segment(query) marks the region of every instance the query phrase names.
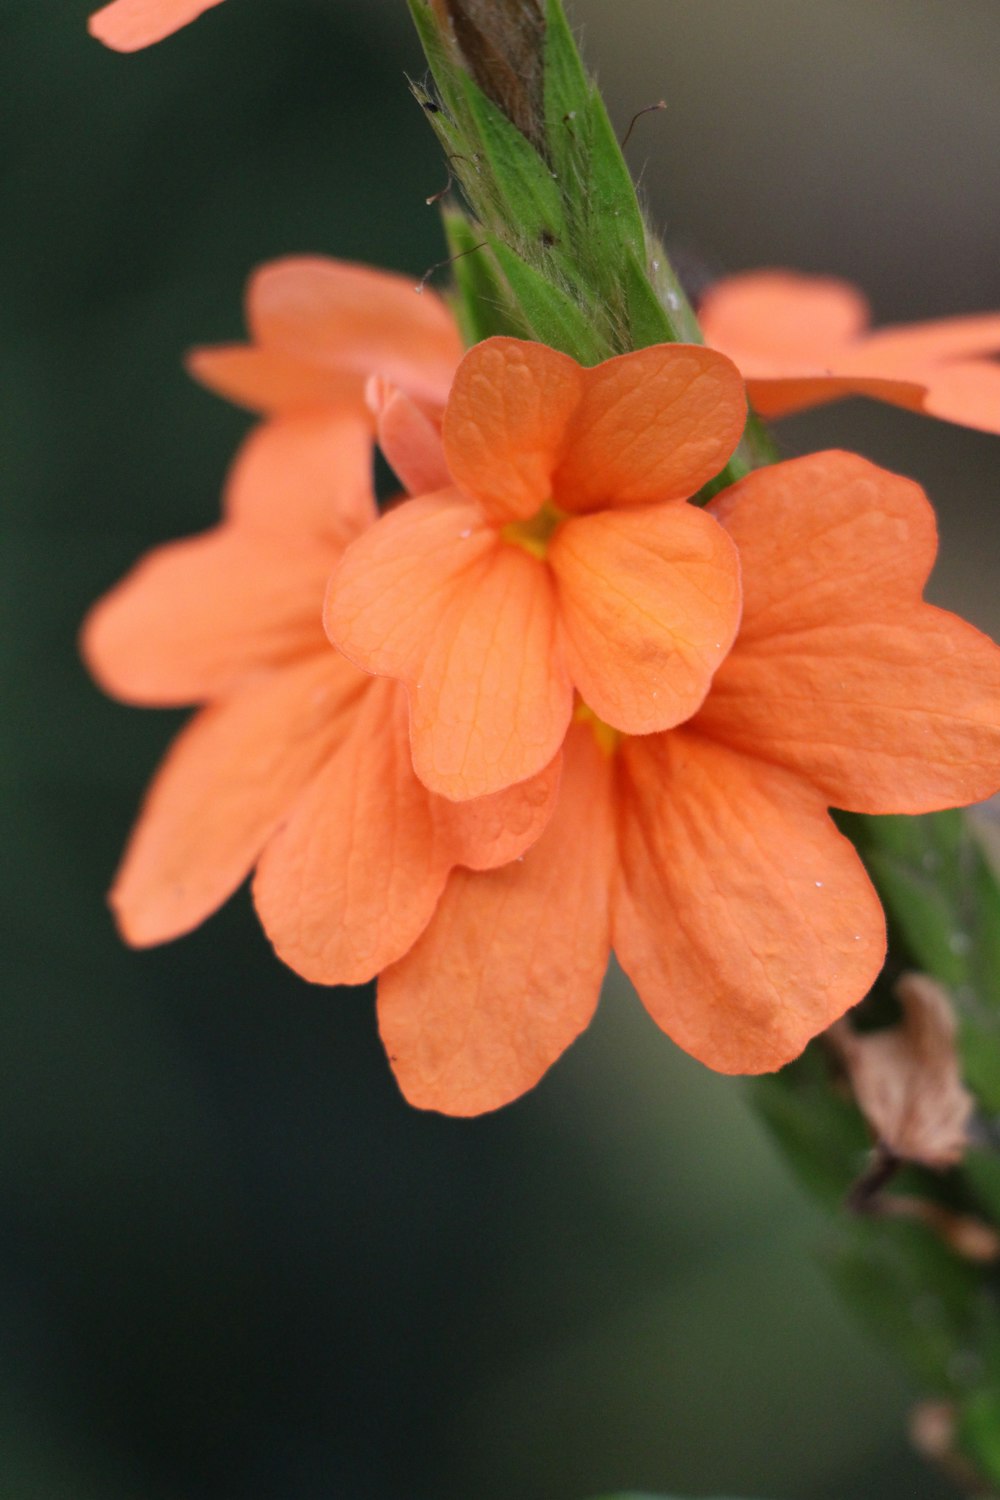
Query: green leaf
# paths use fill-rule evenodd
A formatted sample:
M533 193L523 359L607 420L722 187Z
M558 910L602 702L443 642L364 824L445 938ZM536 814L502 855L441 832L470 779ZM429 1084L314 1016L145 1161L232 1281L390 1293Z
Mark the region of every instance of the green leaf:
M483 93L468 75L462 74L461 81L466 104L477 129L483 159L477 166L484 190L475 206L478 216L491 225L495 219L503 228L496 231L536 246L559 243L566 235L562 195L549 167L531 144Z
M545 51L545 105L547 140L553 167L567 201L580 206L589 226L593 262L598 264L617 257L626 247L641 256L645 242L645 230L632 181L600 94L585 72L560 0L548 0Z
M490 235L489 243L535 338L570 355L584 365L596 364L606 356L606 348L592 322L573 299L517 255L498 238Z
M527 338L531 331L513 304L510 290L504 279L496 258L484 240L484 233L457 209L450 207L443 211L445 232L453 259L452 269L456 284L455 309L465 343L470 346L496 334Z
M676 339L676 332L651 286L644 267L630 247L623 256L621 285L624 299L624 315L628 325L629 343L632 348L639 349Z

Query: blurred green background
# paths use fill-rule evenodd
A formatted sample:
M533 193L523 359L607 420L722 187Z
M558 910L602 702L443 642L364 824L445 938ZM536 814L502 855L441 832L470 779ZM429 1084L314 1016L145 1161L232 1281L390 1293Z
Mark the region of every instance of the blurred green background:
M115 707L90 687L76 659L74 635L86 605L152 543L211 524L226 464L247 420L186 382L178 358L187 345L240 335L240 284L253 264L287 251L325 251L419 273L443 252L429 195L445 175L403 75L423 72L401 0L232 0L166 45L127 60L104 52L84 35L85 1L5 0L0 25L3 547L3 846L6 854L0 1163L0 1495L22 1500L572 1500L618 1488L800 1500L941 1498L950 1492L909 1453L903 1432L909 1392L840 1311L813 1256L824 1227L787 1178L734 1083L706 1074L663 1038L624 987L612 982L597 1023L532 1095L496 1116L464 1123L418 1114L401 1103L376 1037L371 993L311 990L274 961L242 894L198 934L160 951L133 955L118 945L102 899L143 786L178 717ZM770 262L843 273L864 283L882 320L1000 306L1000 11L983 0L579 0L575 10L619 125L660 96L670 108L639 122L628 152L665 237L700 274ZM921 478L940 503L944 547L934 595L996 631L998 440L856 402L785 425L787 452L841 443Z

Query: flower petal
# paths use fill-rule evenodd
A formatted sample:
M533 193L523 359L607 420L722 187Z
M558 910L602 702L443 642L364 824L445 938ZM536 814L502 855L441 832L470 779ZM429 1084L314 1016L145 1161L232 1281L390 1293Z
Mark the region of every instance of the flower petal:
M856 396L862 396L884 401L907 409L921 411L926 409L927 384L918 381L885 378L857 373L822 374L815 371L806 371L777 379L747 375L747 389L751 404L758 414L767 419L777 419L804 410ZM850 356L845 356L845 364L850 364Z
M310 981L329 984L361 983L407 952L430 920L450 870L465 859L487 867L516 858L541 832L551 812L558 784L558 764L528 783L478 802L455 805L432 795L414 776L409 749L406 696L396 683L372 680L348 737L302 797L288 825L267 845L253 887L259 916L280 957Z
M196 348L188 353L184 362L188 373L212 391L237 404L262 413L277 413L322 407L342 408L350 412L363 412L364 374L336 367L313 364L282 350L238 344Z
M982 360L946 364L927 374L928 393L923 405L925 411L937 417L988 432L1000 434L1000 363Z
M959 316L902 325L888 325L875 330L864 339L862 347L867 364L903 375L915 368L954 360L967 361L976 356L1000 353L1000 312Z
M299 542L224 525L202 535L170 543L150 553L92 609L84 624L80 646L89 668L104 690L129 702L162 706L194 704L230 690L262 670L326 648L321 613L325 583L341 552L334 544L307 537Z
M304 542L309 535L328 538L342 546L374 522L377 516L372 478L373 462L371 427L367 417L345 412L310 412L285 415L261 424L245 439L227 478L224 507L227 518L242 528L293 536Z
M174 742L149 791L109 897L124 939L137 947L159 943L193 929L223 903L247 875L267 841L288 815L298 795L320 768L349 723L354 701L366 681L331 649L263 679L232 698L201 711Z
M90 17L87 27L91 34L107 46L121 52L137 51L163 39L218 4L222 0L113 0Z
M584 373L574 360L544 345L500 336L483 341L468 352L458 369L444 418L443 435L446 458L452 477L465 494L478 500L488 516L499 522L532 516L552 495L552 477L561 452L566 425L582 394Z
M418 289L410 277L316 256L286 257L261 267L251 276L247 291L247 322L255 343L312 365L350 372L357 377L382 376L412 396L443 406L463 349L451 311L433 291Z
M806 775L836 807L867 813L918 813L980 799L1000 788L1000 650L972 627L943 610L921 603L921 591L937 549L933 513L920 487L852 455L831 451L758 471L721 496L710 507L737 543L743 568L744 616L739 637L695 723L700 731Z
M747 378L780 375L790 365L828 367L831 355L857 339L869 324L869 306L860 291L849 283L835 278L811 276L780 270L744 272L721 280L708 289L699 306L699 321L707 344L731 357Z
M615 952L654 1019L681 1047L712 1068L725 1073L758 1073L779 1068L867 992L879 971L885 952L884 921L879 903L855 849L832 825L819 793L788 772L713 744L683 728L670 734L623 742L620 825L622 876L612 915Z
M376 418L378 442L384 456L405 489L412 495L427 494L449 487L451 482L444 456L440 428L408 395L376 376L368 384L366 393L369 406Z
M689 504L679 503L578 516L557 529L547 556L557 581L560 615L567 643L566 658L573 681L587 704L605 722L631 735L669 729L691 716L703 702L712 677L732 645L740 618L741 596L738 555L729 537L712 517Z
M458 870L450 878L432 922L410 953L380 976L378 998L379 1028L400 1087L412 1105L456 1115L472 1115L500 1107L529 1089L587 1025L595 1007L608 956L608 896L613 858L613 831L610 810L610 763L599 751L589 730L578 726L569 735L560 800L548 830L522 860L485 875Z
M558 639L555 593L544 566L518 547L503 543L476 505L446 492L409 501L388 514L348 548L329 585L325 616L329 638L364 670L403 680L410 696L413 758L418 777L433 791L456 800L487 795L537 773L552 760L562 741L572 708L572 691Z
M562 458L554 476L552 491L557 507L577 512L690 498L727 463L741 436L747 417L746 391L738 370L725 356L700 346L672 344L655 346L617 357L584 372L583 394L566 428Z

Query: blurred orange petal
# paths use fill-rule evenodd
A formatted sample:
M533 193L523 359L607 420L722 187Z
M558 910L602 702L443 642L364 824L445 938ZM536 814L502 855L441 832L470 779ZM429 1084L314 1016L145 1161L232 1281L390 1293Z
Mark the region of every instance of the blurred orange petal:
M162 40L218 4L222 0L114 0L89 17L88 28L91 34L110 48L122 52L134 52Z
M418 290L412 278L367 267L317 256L288 257L265 265L252 274L247 291L247 324L256 345L315 367L330 367L364 380L373 375L381 376L413 397L443 406L463 350L456 324L444 302L431 290Z
M757 1073L776 1069L797 1055L808 1041L863 997L879 972L885 953L884 921L879 902L854 848L829 819L821 793L783 770L682 731L623 742L619 818L622 870L613 908L613 938L616 954L655 1020L681 1047L712 1068L725 1073Z
M376 511L372 470L372 441L369 421L356 413L321 412L293 412L260 424L244 442L228 475L223 506L227 518L242 528L297 537L303 544L311 536L326 538L342 546L375 521Z
M609 725L632 735L668 729L690 717L703 702L712 678L733 643L740 617L741 593L737 550L713 517L685 503L595 513L571 519L555 533L548 555L557 585L560 614L567 642L566 659L574 683L590 708Z
M109 897L124 939L137 947L167 941L197 926L231 895L249 872L265 844L287 816L289 806L322 765L350 721L353 703L366 680L330 650L265 677L236 695L199 712L174 743L152 783Z
M327 984L360 983L405 954L430 920L450 870L463 861L485 868L516 858L541 833L550 814L558 784L558 764L534 780L479 803L450 804L428 792L414 776L409 748L405 695L397 683L372 681L347 737L297 804L289 822L264 850L253 886L259 916L280 957L308 980Z
M418 776L432 790L453 800L483 796L538 773L556 754L571 715L572 691L558 640L554 589L544 567L519 548L504 544L476 506L452 492L412 500L390 512L347 550L329 585L325 617L330 639L364 670L402 679L410 695L413 759Z
M82 628L81 647L88 667L104 690L129 702L159 706L186 705L230 692L260 671L328 647L323 634L319 604L328 575L339 555L338 547L309 538L280 538L224 525L202 535L167 544L145 556L123 580L93 607Z
M707 343L731 356L746 378L752 406L765 418L776 418L853 395L867 396L986 431L1000 433L1000 365L981 356L1000 354L1000 313L986 313L869 330L867 308L861 294L844 282L780 271L762 271L733 276L718 283L705 295L699 313Z
M560 509L577 512L690 498L725 466L741 437L748 413L743 379L732 363L715 351L698 346L666 344L624 355L583 371L583 392L566 426L561 459L553 477L552 496Z
M911 410L926 410L927 385L922 382L860 375L826 375L807 372L782 378L761 379L751 375L747 375L747 389L752 406L759 415L771 420L854 396L866 396Z
M937 547L933 513L920 487L849 453L818 453L752 474L711 505L739 548L744 579L744 621L737 644L714 680L712 692L696 722L699 730L806 775L838 807L867 813L918 813L981 799L1000 788L1000 648L955 616L920 602Z
M226 399L260 413L278 413L305 408L331 407L361 410L365 376L358 372L309 363L283 351L246 345L233 344L199 348L189 352L185 362L188 372L205 386Z
M454 871L428 928L408 954L380 976L378 996L379 1028L400 1087L412 1105L456 1115L472 1115L500 1107L532 1087L589 1022L597 1001L609 951L608 903L613 863L613 829L610 810L611 763L598 749L588 729L574 729L567 742L563 790L551 824L524 859L487 874Z
M940 366L928 375L928 393L924 402L924 410L937 417L1000 435L1000 363L981 361L955 362Z
M699 319L707 344L729 355L747 377L776 375L776 367L796 362L806 366L825 363L824 354L839 350L865 331L869 322L869 305L860 291L848 282L836 278L812 276L781 270L765 270L741 273L724 278L708 289L699 306Z

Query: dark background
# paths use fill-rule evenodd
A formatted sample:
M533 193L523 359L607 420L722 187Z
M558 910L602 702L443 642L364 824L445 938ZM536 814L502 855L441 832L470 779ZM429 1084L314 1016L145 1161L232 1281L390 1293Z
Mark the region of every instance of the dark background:
M401 0L232 0L165 45L128 59L87 40L79 0L3 0L0 35L3 693L0 745L5 849L0 1187L0 1495L25 1500L573 1500L616 1487L796 1500L946 1496L905 1448L906 1388L840 1311L813 1256L824 1227L785 1174L734 1084L678 1055L622 985L611 983L597 1023L532 1095L496 1116L463 1123L415 1113L401 1102L376 1038L371 992L329 993L303 985L272 958L242 894L194 937L136 955L118 945L102 900L138 799L178 716L123 709L100 698L76 661L74 635L86 605L152 543L211 524L225 467L247 419L186 382L178 360L187 345L240 335L240 284L254 263L288 251L318 250L419 273L442 253L434 212L422 200L444 180L435 147L402 76L423 71ZM618 125L662 95L670 108L639 122L628 151L655 219L691 263L719 270L773 262L849 275L865 284L883 321L1000 306L1000 14L993 0L581 0L576 9ZM995 629L999 440L858 402L785 425L786 451L842 443L922 479L939 502L944 543L935 596Z

